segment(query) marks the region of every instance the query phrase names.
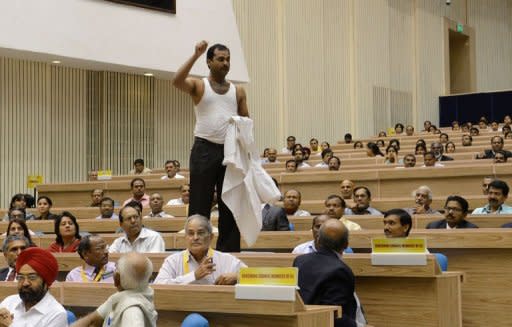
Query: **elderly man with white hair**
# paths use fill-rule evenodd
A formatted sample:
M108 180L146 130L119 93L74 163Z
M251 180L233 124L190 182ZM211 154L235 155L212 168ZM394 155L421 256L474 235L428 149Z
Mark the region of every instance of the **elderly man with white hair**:
M97 310L76 322L73 326L77 327L94 326L133 326L156 327L157 315L153 301L154 291L149 286L149 279L153 271L153 266L151 261L143 254L131 252L122 256L117 263L117 270L114 275L114 283L118 291L107 299Z
M415 199L415 206L411 208L404 208L410 215L419 214L440 214L440 212L430 207L432 200L433 196L432 191L428 186L424 185L417 188L417 189L412 192L412 195Z
M240 268L247 266L244 263L234 256L230 254L214 250L210 247L213 239L212 227L210 222L206 217L196 214L187 218L185 225L185 241L187 245L187 249L183 251L173 254L166 258L154 282L156 284L206 284L231 285L236 284Z

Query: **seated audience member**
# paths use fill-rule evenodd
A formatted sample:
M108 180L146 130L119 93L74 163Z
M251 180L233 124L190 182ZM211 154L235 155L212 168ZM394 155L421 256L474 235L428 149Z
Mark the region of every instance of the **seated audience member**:
M502 127L502 131L505 136L506 134L511 132L512 131L512 127L511 129L510 125L505 125Z
M425 145L420 143L421 144L416 144L415 149L415 155L418 156L423 156L427 151L427 150Z
M188 184L184 184L180 186L180 190L181 194L180 198L172 199L167 203L168 206L179 205L187 205L189 204L190 196L190 185Z
M282 153L288 154L292 154L292 152L294 149L296 140L295 136L288 136L287 139L287 146L282 149L281 152Z
M37 201L37 209L39 213L39 216L34 219L39 220L52 220L56 219L56 215L52 214L50 210L53 204L50 198L46 196L40 196Z
M292 150L292 155L297 149L299 150L303 150L303 148L302 144L298 143L297 142L294 146L294 148Z
M414 134L414 127L411 125L407 125L406 129L405 132L406 130L406 135L409 136L413 136Z
M468 134L464 134L462 137L462 146L472 146L472 142L473 140L472 136Z
M437 161L453 161L453 158L445 155L443 154L444 150L444 149L443 145L439 142L435 142L431 144L431 152L433 152Z
M330 158L333 157L333 152L329 147L328 149L322 150L321 154L322 162L315 165L315 167L323 167L327 168L328 167L328 163Z
M492 121L490 127L492 132L498 132L499 130L499 123L496 121Z
M444 167L444 165L436 161L436 157L434 153L435 152L429 151L431 152L427 152L423 155L424 159L424 164L420 167Z
M58 263L54 256L49 252L40 248L32 247L22 251L18 256L16 263L16 279L18 282L18 294L12 295L5 298L0 304L0 326L27 326L68 327L67 314L63 306L50 294L49 289L58 276Z
M269 148L267 158L266 157L264 161L263 159L263 163L274 163L279 162L277 159L277 150L274 148Z
M445 143L449 142L449 137L447 133L441 133L439 137L439 142L443 144L447 144Z
M345 144L349 144L352 143L352 135L350 133L346 133L344 136L344 138Z
M343 251L348 247L349 239L349 231L341 221L331 219L322 224L319 231L317 252L301 255L294 259L293 266L298 268L298 280L299 292L305 304L312 305L334 305L343 307L341 318L335 318L335 326L349 326L351 327L367 325L363 315L358 315L358 302L355 295L355 277L350 267L343 262L342 257Z
M416 145L420 144L424 146L426 149L426 141L423 139L421 138L417 140L415 144Z
M84 263L80 266L73 269L66 275L66 282L82 282L86 283L90 282L109 283L114 283L114 278L113 277L116 270L116 266L114 262L109 262L108 245L101 236L95 234L84 236L80 241L77 251Z
M322 151L326 149L330 149L330 145L327 141L323 141L320 146L321 150Z
M339 171L341 163L340 159L336 156L333 156L329 159L328 164L329 171Z
M497 164L498 163L506 163L507 161L506 151L500 150L495 152L495 156L493 160L493 163Z
M386 149L385 164L403 164L403 160L402 159L398 159L398 151L395 145L390 144Z
M500 136L493 136L491 139L491 149L486 149L483 153L477 154L476 158L479 159L492 159L494 158L497 151L504 151L506 155L507 158L512 156L512 153L509 151L503 150L504 143L504 139Z
M387 136L385 131L380 131L378 135L378 137L386 137Z
M325 207L324 215L325 214L331 218L340 220L350 231L360 230L362 229L360 225L343 217L346 207L346 203L340 196L336 195L329 195L324 203Z
M379 148L383 148L385 147L385 143L384 140L380 139L379 138L376 142L376 143Z
M341 197L344 199L352 199L353 193L354 183L350 180L343 180L340 185L340 189Z
M482 189L483 195L488 195L488 191L490 183L495 180L494 179L493 177L484 177L482 183Z
M392 146L394 146L396 148L397 152L400 150L400 142L399 140L394 138L389 141L389 145Z
M101 202L101 200L104 196L104 191L101 189L94 189L91 193L91 207L99 207Z
M461 130L464 133L469 133L470 131L470 123L464 123L463 125L462 123Z
M132 194L132 197L124 201L123 206L126 206L126 204L132 201L136 201L140 203L145 208L149 207L149 197L150 196L145 193L145 185L146 187L145 181L141 178L135 178L131 181L130 185Z
M412 192L412 195L415 199L415 206L411 208L405 208L404 210L408 212L410 215L419 214L440 214L440 212L431 208L430 206L432 202L433 196L431 189L428 186L422 185Z
M444 213L445 219L440 220L429 223L426 227L428 229L441 229L478 228L477 226L465 220L468 213L469 204L466 199L456 195L452 195L447 198L444 209L445 211Z
M18 208L14 207L15 208L10 208L7 213L7 221L10 221L14 219L22 219L20 220L26 221L26 210L22 208Z
M451 125L452 125L452 131L459 131L460 129L460 125L458 121L453 121Z
M284 195L283 206L285 210L287 215L292 216L310 216L310 212L300 209L299 209L301 202L301 193L298 191L293 189L289 189Z
M275 231L279 230L284 231L290 230L290 224L285 210L281 207L275 206L271 204L267 203L262 205L262 231ZM278 183L276 179L272 178L277 188L279 189Z
M512 207L505 204L509 192L509 188L506 182L499 180L494 180L489 184L487 198L488 196L488 203L485 207L476 208L471 214L512 214Z
M310 146L311 154L313 154L315 155L320 153L321 151L320 146L319 148L319 143L318 139L314 138L311 138L309 142Z
M27 200L25 195L20 193L14 195L11 199L10 206L9 204L9 209L22 209L25 213L25 220L34 220L35 216L31 213L30 212L26 212L27 204ZM3 220L5 221L9 221L9 217L10 216L6 215Z
M479 129L475 127L471 127L469 131L471 136L479 136Z
M507 139L512 139L512 132L508 132L504 133L504 138Z
M436 134L440 134L441 132L437 127L436 125L431 125L429 129L429 133Z
M134 159L133 166L134 167L129 173L129 175L140 175L151 174L152 172L152 170L144 166L144 160L142 159L136 159L135 161Z
M404 156L403 161L403 167L408 168L410 168L415 167L416 163L416 159L415 155L412 154L408 154Z
M108 197L105 197L101 199L99 210L100 210L100 215L95 218L99 220L102 219L107 219L118 220L119 216L114 212L114 200Z
M247 266L237 258L230 254L214 250L210 247L213 239L212 227L209 220L205 217L200 215L193 215L187 218L185 226L185 238L187 249L183 251L173 254L166 258L154 282L156 284L203 284L232 285L236 284L238 275L240 269Z
M364 147L363 143L361 141L358 141L354 142L353 148L356 149L363 149Z
M163 209L163 202L164 202L162 197L161 194L157 193L152 193L150 197L150 206L151 210L149 214L143 217L146 218L156 218L154 217L163 218L173 218L173 216L166 213Z
M376 143L372 142L368 142L366 148L367 146L366 151L368 157L374 157L379 156L384 157L384 155L380 150Z
M124 206L119 213L119 219L120 225L124 232L124 234L116 239L109 248L109 253L121 253L132 252L150 253L165 252L165 244L163 238L159 233L142 226L141 211L136 208L128 206Z
M479 129L482 130L487 130L488 128L488 121L486 120L481 119L478 124Z
M16 261L20 253L31 245L28 239L22 235L10 235L4 240L2 249L5 260L7 267L0 269L0 281L14 281L16 274Z
M409 213L402 209L392 209L384 213L384 217L383 221L384 225L384 232L387 238L391 238L408 237L409 233L412 228L412 219Z
M142 254L136 253L129 253L124 255L118 260L116 272L114 274L114 283L118 291L112 295L99 307L93 312L82 318L72 325L74 327L126 326L157 327L157 313L154 306L154 293L153 289L149 287L149 280L153 271L153 265L149 258Z
M313 217L312 224L312 229L311 227L313 239L310 241L305 242L298 245L293 249L292 254L304 254L316 252L318 247L318 232L320 227L323 223L332 218L325 214Z
M430 128L432 125L431 121L427 120L425 120L423 126L424 124L424 130L421 132L429 132Z
M30 237L36 235L35 233L28 229L28 227L24 219L15 218L11 220L10 220L7 227L6 233L2 235L7 237L13 235L23 236L26 237L29 241L29 245L31 246L35 246L35 245Z
M397 123L394 128L395 134L398 135L402 134L404 130L404 125L400 123Z
M173 179L182 179L186 178L184 176L177 173L178 172L178 168L174 160L167 160L164 167L167 174L161 177L162 180Z
M294 156L294 158L297 164L297 168L310 168L311 166L305 162L304 161L304 153L303 149L295 149L293 154Z
M454 143L450 141L445 144L445 152L448 153L455 153L456 147Z
M512 124L512 120L511 115L508 114L504 116L503 122L505 125L509 125Z
M370 206L371 198L371 192L367 187L363 186L359 186L354 189L353 194L353 198L355 205L354 207L345 209L345 215L381 215L382 213L378 210Z
M48 250L51 252L76 252L78 246L81 238L79 231L79 226L74 215L67 211L63 211L61 215L57 216L55 220L54 227L54 231L56 236L56 240L49 246Z
M293 173L297 172L297 162L293 159L289 159L291 160L287 160L285 164L285 171L288 173Z
M94 170L88 172L88 181L97 181L98 179L98 171Z
M304 160L306 161L309 160L311 154L311 150L307 147L303 147L304 156Z

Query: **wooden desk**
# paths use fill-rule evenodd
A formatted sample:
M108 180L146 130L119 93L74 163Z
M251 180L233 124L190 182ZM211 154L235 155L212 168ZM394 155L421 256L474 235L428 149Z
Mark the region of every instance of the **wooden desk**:
M228 326L233 327L250 326L279 326L302 327L333 326L335 314L340 314L342 308L334 306L305 306L298 294L295 302L252 300L235 300L234 295L234 286L192 285L152 285L155 292L155 307L158 313L158 326L179 326L186 315L193 312L199 312L207 318L211 326ZM92 310L100 305L111 295L117 291L113 285L106 285L74 283L55 283L51 288L51 292L59 302L74 311ZM9 282L0 284L0 296L4 297L8 295L16 293L16 283Z

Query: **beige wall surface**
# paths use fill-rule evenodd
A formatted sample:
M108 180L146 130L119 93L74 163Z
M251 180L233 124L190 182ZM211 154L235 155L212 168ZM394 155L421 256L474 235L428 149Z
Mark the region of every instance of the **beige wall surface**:
M476 78L478 91L512 89L512 0L453 0L449 8L440 0L326 0L320 1L298 0L233 0L233 12L236 18L250 82L246 86L250 113L255 122L255 136L260 149L269 146L281 148L287 135L296 135L299 142L307 143L312 136L334 143L350 131L356 138L371 135L397 121L412 123L418 128L425 119L438 120L438 98L445 90L443 23L444 17L473 27L476 34ZM48 64L0 57L0 195L0 207L6 207L13 193L31 191L25 188L27 174L43 174L46 182L84 181L88 169L111 168L115 174L127 173L135 157L143 157L150 167L162 167L165 159L178 159L187 167L194 122L193 106L188 97L172 88L169 81L128 74L59 67ZM191 51L187 48L178 50L187 56Z

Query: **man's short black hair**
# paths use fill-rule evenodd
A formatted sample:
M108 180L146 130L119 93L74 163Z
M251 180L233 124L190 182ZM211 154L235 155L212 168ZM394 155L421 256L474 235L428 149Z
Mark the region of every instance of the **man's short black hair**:
M327 148L323 150L322 150L321 154L321 158L324 159L326 155L330 154L328 153L333 153L332 149L328 148Z
M488 189L493 188L501 190L501 191L504 196L508 196L509 191L509 187L506 182L505 182L501 180L494 180L489 184Z
M77 248L77 251L80 257L85 260L84 255L86 252L90 251L91 247L91 243L90 239L95 237L99 237L99 235L95 234L89 234L91 235L86 235L83 237L81 239Z
M346 208L346 203L344 199L340 196L335 194L332 194L328 196L324 202L324 205L326 205L329 200L334 199L338 199L340 202L342 207L345 208Z
M354 187L353 192L354 196L356 192L360 189L364 189L369 199L370 198L371 200L371 193L368 187L364 186L359 186L355 188Z
M447 203L451 201L453 201L458 202L462 209L462 213L466 214L468 211L469 205L467 201L467 200L460 196L456 195L450 195L452 196L448 196L445 203L445 208L447 204Z
M229 48L226 46L222 44L217 43L209 47L209 48L207 51L207 57L206 55L207 60L209 60L213 59L215 50L224 51L228 51L228 53L230 52Z
M143 207L141 203L137 201L133 200L129 202L124 206L120 209L119 214L119 222L122 223L124 219L123 214L124 209L128 207L134 208L139 214L140 215L141 215Z
M113 199L109 197L103 197L100 201L100 205L104 202L111 202L112 206L114 206L114 204L115 204Z
M144 165L144 160L140 158L139 159L135 159L133 163L133 165L140 164Z
M288 140L292 141L296 141L296 140L295 136L293 136L291 135L287 137L287 142Z
M144 179L143 179L139 177L136 178L132 179L131 184L130 182L130 187L133 188L135 182L138 181L142 181L145 188L146 185Z

